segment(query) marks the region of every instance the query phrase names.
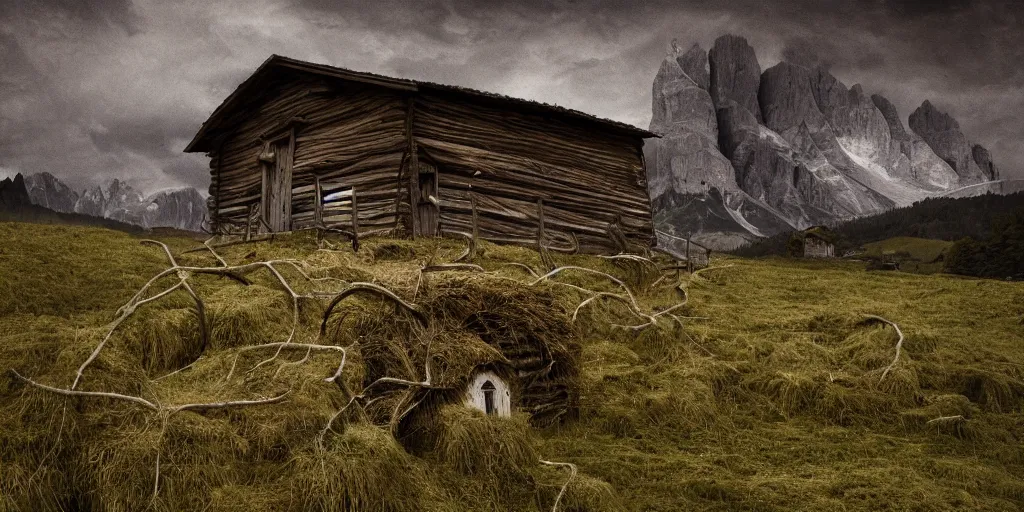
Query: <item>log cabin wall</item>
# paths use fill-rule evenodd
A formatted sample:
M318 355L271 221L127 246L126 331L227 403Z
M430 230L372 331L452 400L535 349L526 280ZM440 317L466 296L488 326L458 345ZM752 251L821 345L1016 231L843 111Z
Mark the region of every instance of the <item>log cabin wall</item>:
M546 244L568 246L573 233L585 253L618 251L609 223L631 243L647 248L653 244L653 226L645 176L641 135L603 127L544 110L539 104L524 109L503 99L469 94L444 86L409 91L286 69L262 76L258 92L239 99L210 132L198 135L211 158L211 223L216 230L244 225L261 200L263 172L258 159L267 142L293 136L290 230L314 226L313 202L315 177L334 186L354 187L358 195L358 229L363 232L395 227L405 233L423 233L420 218L434 224L435 233L472 230L472 201L476 203L479 233L485 240L529 242L537 240L538 226L543 223ZM422 203L435 192L436 206ZM433 174L425 182L422 173Z
M559 120L557 116L522 112L481 101L469 103L450 93L422 92L416 96L413 131L421 158L431 161L438 169L441 229L470 232L472 213L470 194L474 194L477 205L480 235L486 239L506 239L535 240L542 207L547 242L565 246L571 232L575 234L584 252L606 252L616 249L607 229L608 224L617 222L628 240L643 247L651 247L653 230L640 138L604 133Z
M314 182L317 175L323 183L340 182L358 192L360 230L370 230L394 227L398 175L406 148L405 126L406 100L398 93L376 87L348 83L312 76L299 76L270 84L260 98L243 108L230 134L211 155L211 174L212 222L216 228L244 224L252 205L260 203L262 188L262 170L257 159L263 148L263 139L277 137L294 129L294 154L292 162L291 230L302 229L313 225Z

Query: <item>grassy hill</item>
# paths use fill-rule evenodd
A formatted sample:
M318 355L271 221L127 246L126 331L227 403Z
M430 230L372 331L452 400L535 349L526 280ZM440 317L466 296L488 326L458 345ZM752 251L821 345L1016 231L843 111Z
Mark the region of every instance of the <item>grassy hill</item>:
M226 264L241 269L231 278L191 271L173 272L155 282L147 298L186 280L203 303L208 338L201 339L194 300L181 288L139 307L111 332L110 325L137 291L169 265L164 250L129 234L96 228L0 223L0 460L0 510L502 510L622 510L1020 510L1024 501L1024 284L929 275L864 272L862 263L720 257L699 275L645 272L639 263L553 254L556 265L592 268L619 277L638 302L633 313L625 289L603 276L570 268L539 282L517 263L544 272L536 251L482 243L481 272L423 267L454 261L466 244L450 240L364 240L361 249L318 250L312 237L300 235L218 249ZM429 398L457 389L474 364L501 361L493 346L508 340L545 347L579 372L567 380L575 393L579 414L547 427L530 427L526 415L492 418ZM342 301L321 334L321 319L331 296L359 281L385 286L423 315L427 328L392 300L368 293ZM187 238L161 237L182 267L222 267L209 251L184 253L199 244ZM10 369L40 385L66 390L110 331L108 342L83 372L76 391L137 397L151 405L98 395L65 397L18 379ZM343 410L355 394L381 375L409 383L429 382L440 394L426 396L409 384L385 383L385 392ZM642 324L637 315L657 314L656 325L638 331L614 326ZM897 331L865 315L877 315L896 323L905 335L897 357ZM298 318L292 342L329 347L280 350ZM298 311L266 260L300 297ZM219 408L209 405L242 400L263 403ZM688 304L659 315L682 300L677 285L687 291ZM341 347L347 347L345 365L335 381ZM592 294L579 288L606 294L579 307ZM403 414L425 420L411 426ZM176 410L185 403L207 407Z
M905 253L911 258L926 263L936 262L948 249L953 244L947 241L926 239L910 237L895 237L881 241L864 244L867 255L874 256L882 256L886 254Z
M942 271L944 258L953 242L911 237L895 237L886 240L865 244L863 256L880 259L891 259L900 261L900 270L921 273L933 273Z

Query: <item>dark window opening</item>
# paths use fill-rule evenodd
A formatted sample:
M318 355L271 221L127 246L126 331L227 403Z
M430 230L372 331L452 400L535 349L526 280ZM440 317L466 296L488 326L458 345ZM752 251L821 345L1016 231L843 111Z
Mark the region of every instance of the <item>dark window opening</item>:
M484 396L485 414L491 415L496 413L495 400L494 396L495 392L495 387L491 381L486 381L481 388L483 390Z

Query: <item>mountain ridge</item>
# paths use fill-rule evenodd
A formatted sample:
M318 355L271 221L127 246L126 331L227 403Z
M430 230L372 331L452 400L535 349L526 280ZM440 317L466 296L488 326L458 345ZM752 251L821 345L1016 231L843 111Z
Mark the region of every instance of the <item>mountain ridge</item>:
M182 187L174 189L167 189L144 195L125 182L116 178L103 185L94 186L79 193L48 172L43 172L24 176L24 183L32 203L62 213L75 213L105 218L146 228L167 227L196 232L201 231L207 212L206 201L194 187Z
M0 222L23 222L41 224L53 224L87 226L96 226L131 233L138 233L144 231L142 227L112 219L71 212L61 212L33 202L26 186L26 181L23 175L19 173L12 178L6 178L0 181Z
M729 34L718 37L707 53L697 43L685 51L674 41L653 82L651 131L663 136L645 145L649 187L658 229L679 236L693 236L696 241L722 251L782 231L844 221L900 207L962 187L996 180L1000 174L988 149L969 141L953 117L938 110L928 99L903 122L896 107L880 94L867 94L859 83L849 87L821 66L783 61L762 71L754 50L743 37ZM704 195L734 213L732 221L716 222L712 231L690 204L688 216L679 215L683 197Z

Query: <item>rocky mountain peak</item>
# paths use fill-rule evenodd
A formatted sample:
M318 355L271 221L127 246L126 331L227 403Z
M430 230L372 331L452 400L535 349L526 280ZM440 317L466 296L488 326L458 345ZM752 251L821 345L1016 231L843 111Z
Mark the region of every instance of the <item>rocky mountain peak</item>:
M830 223L878 212L999 175L986 149L968 144L955 120L927 101L911 117L908 131L893 104L880 95L869 95L859 82L849 87L830 73L828 63L807 52L787 52L785 60L762 72L753 48L742 36L724 35L717 39L708 53L696 44L685 50L676 40L654 83L652 129L664 136L645 145L650 191L657 219L673 219L682 226L663 225L658 228L668 233L698 233L712 225L720 232L703 237L704 241L763 236L779 230ZM694 210L696 204L708 204L706 216Z
M924 139L937 155L949 165L959 177L960 185L967 185L975 184L990 179L987 172L983 172L975 160L970 143L961 131L958 122L950 115L937 109L930 101L925 100L920 107L913 112L908 119L911 130Z
M887 98L878 94L873 94L870 99L880 111L887 122L889 126L892 139L899 141L908 140L909 136L907 133L896 108Z
M869 97L865 94L861 85L862 84L857 83L852 86L849 92L849 99L851 104L864 104L870 101Z
M999 174L998 170L992 161L991 153L986 148L979 144L974 144L972 147L972 157L983 173L988 180L999 180Z
M937 109L927 98L910 116L909 120L911 129L920 134L923 131L945 131L954 130L959 131L960 127L957 121L950 115Z
M895 106L886 98L877 94L873 94L870 98L872 103L882 115L888 126L891 140L894 146L899 149L900 153L907 157L913 168L913 143L911 137L907 132Z
M716 39L708 56L710 71L710 93L715 105L721 107L731 101L750 112L758 122L762 122L762 113L758 101L758 93L761 77L761 69L754 50L743 37L732 35L723 35Z
M0 210L13 210L31 204L25 185L25 180L21 173L17 173L13 179L7 178L0 180Z
M777 132L785 137L795 131L801 122L805 122L815 132L826 124L819 105L833 105L832 91L837 91L841 85L829 74L822 75L807 68L785 62L781 62L763 72L760 78L760 87L758 95L765 126ZM843 85L842 90L844 97L847 90Z
M677 45L673 45L674 54L676 61L684 73L699 87L704 90L708 90L710 85L709 65L708 61L707 52L696 43L691 46L689 50L683 53Z
M29 195L33 203L58 212L71 213L75 212L75 205L79 199L79 194L66 185L53 175L47 172L43 172L26 176L25 180Z
M652 120L649 129L661 135L673 130L673 126L684 124L717 137L717 126L715 122L714 109L707 91L688 75L680 64L674 51L664 59L654 82L652 92Z
M654 82L652 92L652 118L650 129L663 136L644 145L644 153L649 168L648 187L653 200L660 205L675 205L684 194L704 194L712 187L723 189L736 189L735 178L730 162L718 151L719 131L714 104L708 90L709 85L707 55L699 45L693 45L684 54L677 41L673 41L672 50L663 61Z
M160 191L145 197L124 180L118 179L84 190L79 194L51 174L46 172L29 175L23 179L30 203L56 211L67 213L75 213L111 219L144 227L172 227L192 231L199 231L206 215L206 204L201 194L192 187Z

